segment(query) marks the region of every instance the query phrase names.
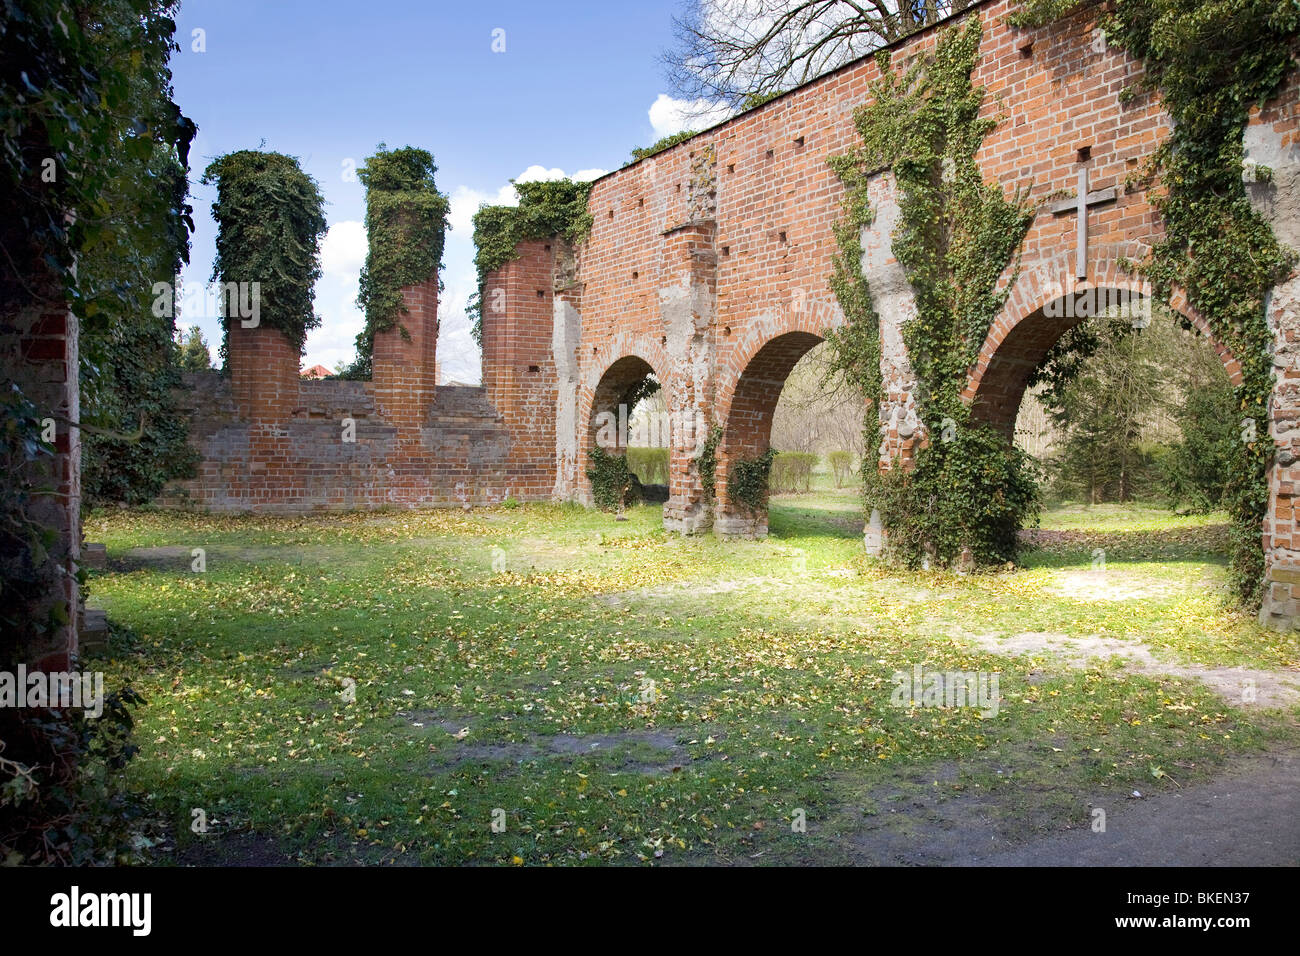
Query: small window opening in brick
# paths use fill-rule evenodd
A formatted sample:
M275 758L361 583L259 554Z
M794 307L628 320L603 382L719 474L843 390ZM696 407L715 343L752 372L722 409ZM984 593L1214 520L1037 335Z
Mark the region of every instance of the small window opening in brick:
M540 366L536 365L529 365L527 370L531 373L536 373L540 371Z
M544 250L548 252L551 251L551 247L549 244L545 244L547 245L544 245Z
M800 148L804 146L805 142L804 136L795 137L794 144L796 148Z
M638 207L643 207L644 205L644 198L638 198Z
M594 355L596 354L598 350L597 346L593 346L592 349L592 354Z
M662 335L661 340L661 345L666 346L667 344L667 337Z
M1077 162L1083 162L1088 161L1091 157L1091 146L1085 146L1078 149L1077 154Z
M733 163L727 165L727 170L729 174L734 174L735 170L735 164Z
M611 208L608 212L608 218L613 220L614 216L614 212Z
M639 277L639 271L633 271L632 274L632 278L635 282Z
M676 191L680 192L681 188L681 183L677 183L675 189L676 187Z
M724 328L723 333L725 337L730 336L731 332L731 328L729 326Z
M1029 42L1019 48L1022 58L1031 58L1033 54L1033 43Z
M545 293L543 289L536 290L538 298L545 298Z
M774 156L774 150L768 149L766 152L766 158L771 160Z
M723 256L728 256L730 251L729 246L724 245L721 250Z
M781 231L778 238L781 243L785 243L787 240L787 235L785 231Z

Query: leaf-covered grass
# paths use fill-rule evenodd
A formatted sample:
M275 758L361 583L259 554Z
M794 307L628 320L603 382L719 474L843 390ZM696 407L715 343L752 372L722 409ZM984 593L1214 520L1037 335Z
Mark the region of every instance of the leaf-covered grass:
M1025 567L998 574L903 573L879 567L862 554L855 493L823 490L774 500L768 540L731 542L664 534L659 507L628 508L627 519L563 506L274 518L108 511L87 516L87 538L107 541L111 567L91 580L93 597L131 637L116 641L108 682L130 679L149 702L138 714L139 753L128 772L171 834L157 858L199 862L279 860L520 864L618 862L850 862L873 858L867 834L976 810L1011 841L1088 822L1089 805L1179 786L1152 773L1162 766L1184 786L1238 754L1294 737L1294 712L1239 709L1184 670L1199 663L1300 671L1295 639L1267 631L1228 607L1212 519L1179 525L1156 559L1142 556L1145 517L1112 516L1104 536L1132 536L1133 561L1119 548L1097 569L1089 542L1049 540L1025 555ZM892 707L895 671L997 671L1002 700L995 716L973 708ZM1069 662L1046 650L1019 657L996 652L996 640L1029 631L1146 644L1175 673L1135 672L1114 661ZM921 794L927 810L890 814L887 808ZM204 836L189 832L195 807L213 824ZM192 548L205 549L206 572L191 572ZM790 829L802 809L807 832Z

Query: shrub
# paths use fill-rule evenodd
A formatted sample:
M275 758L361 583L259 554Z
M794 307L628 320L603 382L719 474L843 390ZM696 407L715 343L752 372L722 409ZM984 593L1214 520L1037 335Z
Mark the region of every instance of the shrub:
M643 484L656 484L667 485L669 481L669 450L665 448L628 448L626 454L629 470L635 474Z
M819 460L817 454L789 452L777 454L774 458L769 483L771 492L776 494L810 492L812 472Z
M836 488L842 488L853 478L852 463L852 454L847 451L834 451L828 454L828 460L833 472Z
M585 473L591 483L594 502L603 511L615 511L622 505L632 505L641 501L641 483L629 470L627 458L622 455L611 455L598 447L594 447L590 454L592 465Z
M773 462L778 454L775 449L770 449L757 459L741 459L733 462L729 472L727 489L728 497L732 502L743 506L752 512L760 511L767 499L770 474Z

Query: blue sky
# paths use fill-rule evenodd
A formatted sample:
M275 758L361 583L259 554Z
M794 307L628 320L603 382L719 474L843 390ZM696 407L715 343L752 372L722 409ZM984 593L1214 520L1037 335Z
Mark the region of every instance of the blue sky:
M176 101L200 128L190 159L195 224L190 265L182 277L190 289L210 277L216 229L210 211L214 190L197 182L210 159L232 150L259 147L295 155L322 187L330 230L322 245L323 277L316 287L316 309L324 324L308 337L303 366L350 360L362 319L353 301L365 251L363 187L346 170L361 164L378 143L426 147L436 156L438 188L452 197L452 223L444 259L439 359L444 379L478 381L479 359L462 309L475 284L470 217L481 202L510 201L509 179L595 174L621 166L631 150L681 128L681 105L670 99L657 55L671 44L671 18L682 0L535 2L445 2L435 0L182 0L173 67ZM183 301L178 325L200 324L214 353L221 334L213 310ZM493 30L504 30L505 52L493 52Z

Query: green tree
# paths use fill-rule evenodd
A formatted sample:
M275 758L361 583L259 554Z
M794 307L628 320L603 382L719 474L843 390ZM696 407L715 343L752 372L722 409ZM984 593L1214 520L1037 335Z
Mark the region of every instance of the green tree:
M213 367L208 344L204 338L198 325L191 326L186 334L178 338L177 351L177 360L181 369L185 371L206 371Z
M1064 487L1076 490L1091 502L1132 500L1149 480L1151 463L1143 447L1146 425L1168 400L1168 390L1163 387L1165 372L1156 362L1147 337L1122 322L1098 324L1099 343L1090 358L1060 395L1052 416L1065 434L1052 464L1057 479Z

